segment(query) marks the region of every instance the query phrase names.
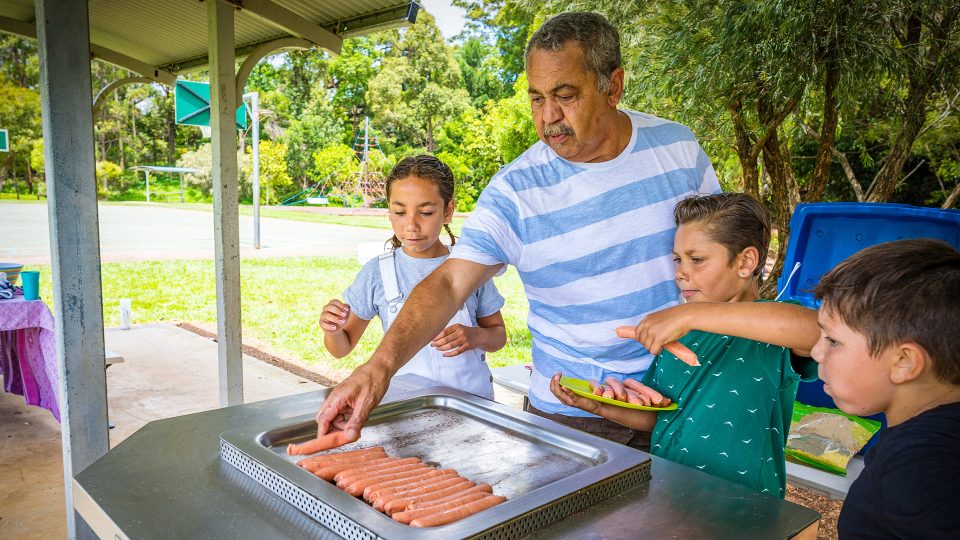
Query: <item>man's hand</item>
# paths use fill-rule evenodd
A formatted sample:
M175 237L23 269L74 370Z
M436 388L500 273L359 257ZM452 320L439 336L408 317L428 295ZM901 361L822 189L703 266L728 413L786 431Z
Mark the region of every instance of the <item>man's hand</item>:
M455 357L462 353L478 347L477 339L480 328L474 327L470 327L457 323L446 328L430 343L433 347L442 352L444 357Z
M382 399L388 389L391 373L371 360L357 368L348 378L332 389L318 413L316 418L318 426L318 437L331 431L343 430L350 443L358 440L363 426L366 422L372 410Z

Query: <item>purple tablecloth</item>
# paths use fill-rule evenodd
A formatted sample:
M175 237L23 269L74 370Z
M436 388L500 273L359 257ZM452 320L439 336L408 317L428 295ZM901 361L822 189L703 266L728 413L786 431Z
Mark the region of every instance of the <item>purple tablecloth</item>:
M58 396L58 373L54 318L44 301L26 301L19 294L10 299L0 299L0 370L3 374L5 391L23 395L27 404L41 406L51 411L60 422L60 412Z

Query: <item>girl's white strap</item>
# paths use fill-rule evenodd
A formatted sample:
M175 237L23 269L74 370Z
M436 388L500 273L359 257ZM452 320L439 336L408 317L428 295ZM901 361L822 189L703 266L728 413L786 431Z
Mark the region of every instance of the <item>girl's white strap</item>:
M395 251L391 251L378 256L378 262L386 301L388 305L392 306L402 299L402 295L399 290L397 273L396 268L396 255Z

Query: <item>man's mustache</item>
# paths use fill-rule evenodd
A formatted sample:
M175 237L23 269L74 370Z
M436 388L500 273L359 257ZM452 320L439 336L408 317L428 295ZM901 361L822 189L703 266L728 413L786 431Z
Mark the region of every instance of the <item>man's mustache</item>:
M573 136L575 133L573 129L565 125L561 124L553 124L555 125L545 126L543 133L544 137L547 137L563 135Z

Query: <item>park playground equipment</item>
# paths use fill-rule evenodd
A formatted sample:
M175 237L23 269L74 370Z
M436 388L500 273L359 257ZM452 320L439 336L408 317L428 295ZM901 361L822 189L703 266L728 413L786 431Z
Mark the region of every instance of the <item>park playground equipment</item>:
M370 150L376 149L381 151L376 135L371 135L370 118L365 116L363 128L357 132L353 144L354 155L344 162L339 167L317 182L282 201L280 206L309 205L328 205L331 199L337 199L346 207L360 206L369 207L386 200L386 190L384 172L370 167ZM354 158L360 162L360 169L358 173L338 182L335 189L334 181L342 171Z

